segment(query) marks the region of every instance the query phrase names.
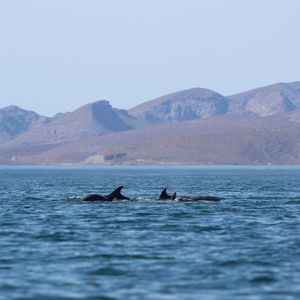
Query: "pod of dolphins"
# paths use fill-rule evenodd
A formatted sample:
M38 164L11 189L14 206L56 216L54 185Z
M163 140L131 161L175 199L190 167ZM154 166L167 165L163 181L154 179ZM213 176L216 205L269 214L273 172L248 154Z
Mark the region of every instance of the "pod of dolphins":
M166 191L166 187L161 193L158 199L159 200L168 200L180 202L199 201L199 200L216 202L221 200L221 198L219 198L211 196L180 196L176 195L176 191L173 195L168 195ZM103 201L124 200L129 200L131 199L121 194L121 190L124 186L120 186L111 193L107 195L103 196L96 194L92 194L88 195L83 198L82 197L82 201Z

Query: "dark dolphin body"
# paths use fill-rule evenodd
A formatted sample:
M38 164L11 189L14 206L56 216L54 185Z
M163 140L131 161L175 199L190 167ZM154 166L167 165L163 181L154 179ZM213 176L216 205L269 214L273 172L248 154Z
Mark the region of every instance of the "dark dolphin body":
M171 196L172 195L168 195L165 188L161 193L159 197L159 200L164 200L183 201L197 201L201 200L208 201L212 201L216 202L221 200L221 198L219 198L211 196L197 196L193 197L187 196L176 196L176 192Z
M110 194L106 195L107 196L102 196L97 194L93 194L85 196L82 200L83 201L112 201L113 199L122 200L129 200L131 199L121 194L121 190L123 187L124 186L120 186Z

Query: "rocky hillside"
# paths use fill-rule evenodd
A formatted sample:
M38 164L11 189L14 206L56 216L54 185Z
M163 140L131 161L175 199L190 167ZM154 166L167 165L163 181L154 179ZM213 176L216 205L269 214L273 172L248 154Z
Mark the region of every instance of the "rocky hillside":
M13 139L19 135L31 129L38 127L43 124L50 122L50 118L44 117L32 111L22 109L16 106L11 106L0 109L0 144L3 144Z
M267 116L275 115L300 109L300 82L295 82L291 83L280 83L256 89L245 92L227 97L229 102L229 113L241 115L252 115L264 117Z
M128 115L127 111L118 110L112 108L108 101L102 100L81 107L73 112L68 113L48 124L34 128L20 135L10 142L9 145L32 144L46 144L76 140L93 136L99 136L115 132L133 129L135 119Z
M197 119L200 119L217 115L227 114L229 105L228 100L223 96L211 90L199 88L194 88L192 89L186 90L164 96L139 105L129 110L129 114L140 119L149 121L153 124L162 124L174 122L179 122Z
M219 115L229 114L258 116L262 117L275 115L300 109L300 82L294 82L292 83L280 83L252 90L231 96L225 97L213 91L205 89L197 88L190 89L167 95L141 104L129 110L129 114L141 119L150 121L155 124L161 124L173 122L178 122L209 117Z

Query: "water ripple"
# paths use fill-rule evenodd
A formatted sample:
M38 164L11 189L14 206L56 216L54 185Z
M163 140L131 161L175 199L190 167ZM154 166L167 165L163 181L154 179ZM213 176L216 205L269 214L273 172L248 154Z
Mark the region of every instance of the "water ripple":
M300 295L300 190L298 182L300 168L250 168L140 167L110 167L88 168L37 167L9 168L1 168L0 203L0 299L299 299ZM203 201L187 203L156 200L164 187L179 194L205 194L224 198L222 202L212 203ZM107 194L120 184L124 185L123 193L133 201L86 203L81 201L82 197L89 193Z

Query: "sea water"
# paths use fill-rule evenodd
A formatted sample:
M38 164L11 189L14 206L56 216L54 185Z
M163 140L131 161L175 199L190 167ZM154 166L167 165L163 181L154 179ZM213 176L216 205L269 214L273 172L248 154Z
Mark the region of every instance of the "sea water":
M269 167L0 167L0 299L207 299L300 299L300 167ZM223 198L222 202L177 202L156 200L165 186L170 194L176 191L178 195L209 195ZM98 202L88 203L81 201L81 197L91 193L108 194L120 185L124 185L122 193L134 200L128 201Z

